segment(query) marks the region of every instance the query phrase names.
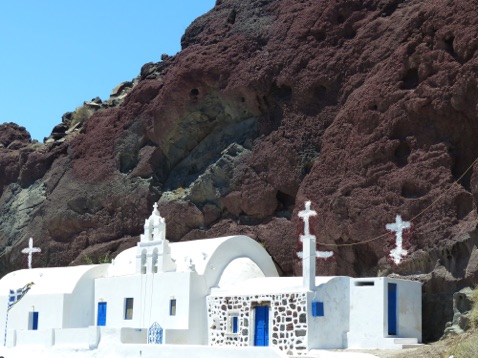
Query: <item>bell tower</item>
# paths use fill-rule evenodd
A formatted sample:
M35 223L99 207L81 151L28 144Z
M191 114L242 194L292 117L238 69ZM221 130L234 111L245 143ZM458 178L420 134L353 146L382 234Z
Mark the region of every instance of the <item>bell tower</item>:
M155 202L151 216L145 220L144 229L144 233L140 237L140 241L137 245L136 264L136 272L144 274L149 273L168 272L176 270L176 265L172 259L170 253L169 241L166 238L166 228L165 219L160 215L157 204Z

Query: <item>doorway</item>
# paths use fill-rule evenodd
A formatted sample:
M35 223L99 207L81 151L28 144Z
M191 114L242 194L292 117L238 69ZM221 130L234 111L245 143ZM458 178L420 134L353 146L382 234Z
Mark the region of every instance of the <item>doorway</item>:
M106 317L107 303L105 302L98 302L98 307L97 322L97 326L105 326L106 324Z
M259 306L255 306L254 311L255 309L254 339L254 346L269 346L269 305L261 305Z
M397 335L397 284L393 283L388 283L388 335Z

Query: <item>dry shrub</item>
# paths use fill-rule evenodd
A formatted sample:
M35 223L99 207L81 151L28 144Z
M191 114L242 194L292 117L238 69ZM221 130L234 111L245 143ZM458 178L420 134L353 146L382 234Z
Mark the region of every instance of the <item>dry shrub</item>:
M73 112L72 117L72 125L74 125L79 122L82 123L86 122L91 116L93 114L93 110L90 109L85 106L81 106L76 108L75 112Z
M475 333L469 336L465 339L461 340L447 353L446 357L461 358L474 358L478 357L478 333Z

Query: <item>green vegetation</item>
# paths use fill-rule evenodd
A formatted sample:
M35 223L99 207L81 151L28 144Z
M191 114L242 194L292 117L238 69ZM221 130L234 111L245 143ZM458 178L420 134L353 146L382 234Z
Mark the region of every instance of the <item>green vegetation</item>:
M98 264L111 263L112 260L110 256L110 252L108 252L103 256L93 258L87 255L83 258L84 264L90 265L94 264Z

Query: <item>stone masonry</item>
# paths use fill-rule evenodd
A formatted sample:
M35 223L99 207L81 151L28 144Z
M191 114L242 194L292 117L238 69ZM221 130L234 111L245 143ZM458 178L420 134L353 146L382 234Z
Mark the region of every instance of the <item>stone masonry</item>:
M209 345L214 346L230 345L239 346L249 346L254 345L254 307L261 305L269 306L269 335L270 339L269 344L277 347L288 354L297 354L306 353L307 349L307 297L305 293L289 293L227 297L210 296L207 301L208 309ZM238 317L238 326L237 333L232 333L231 320L234 316Z

